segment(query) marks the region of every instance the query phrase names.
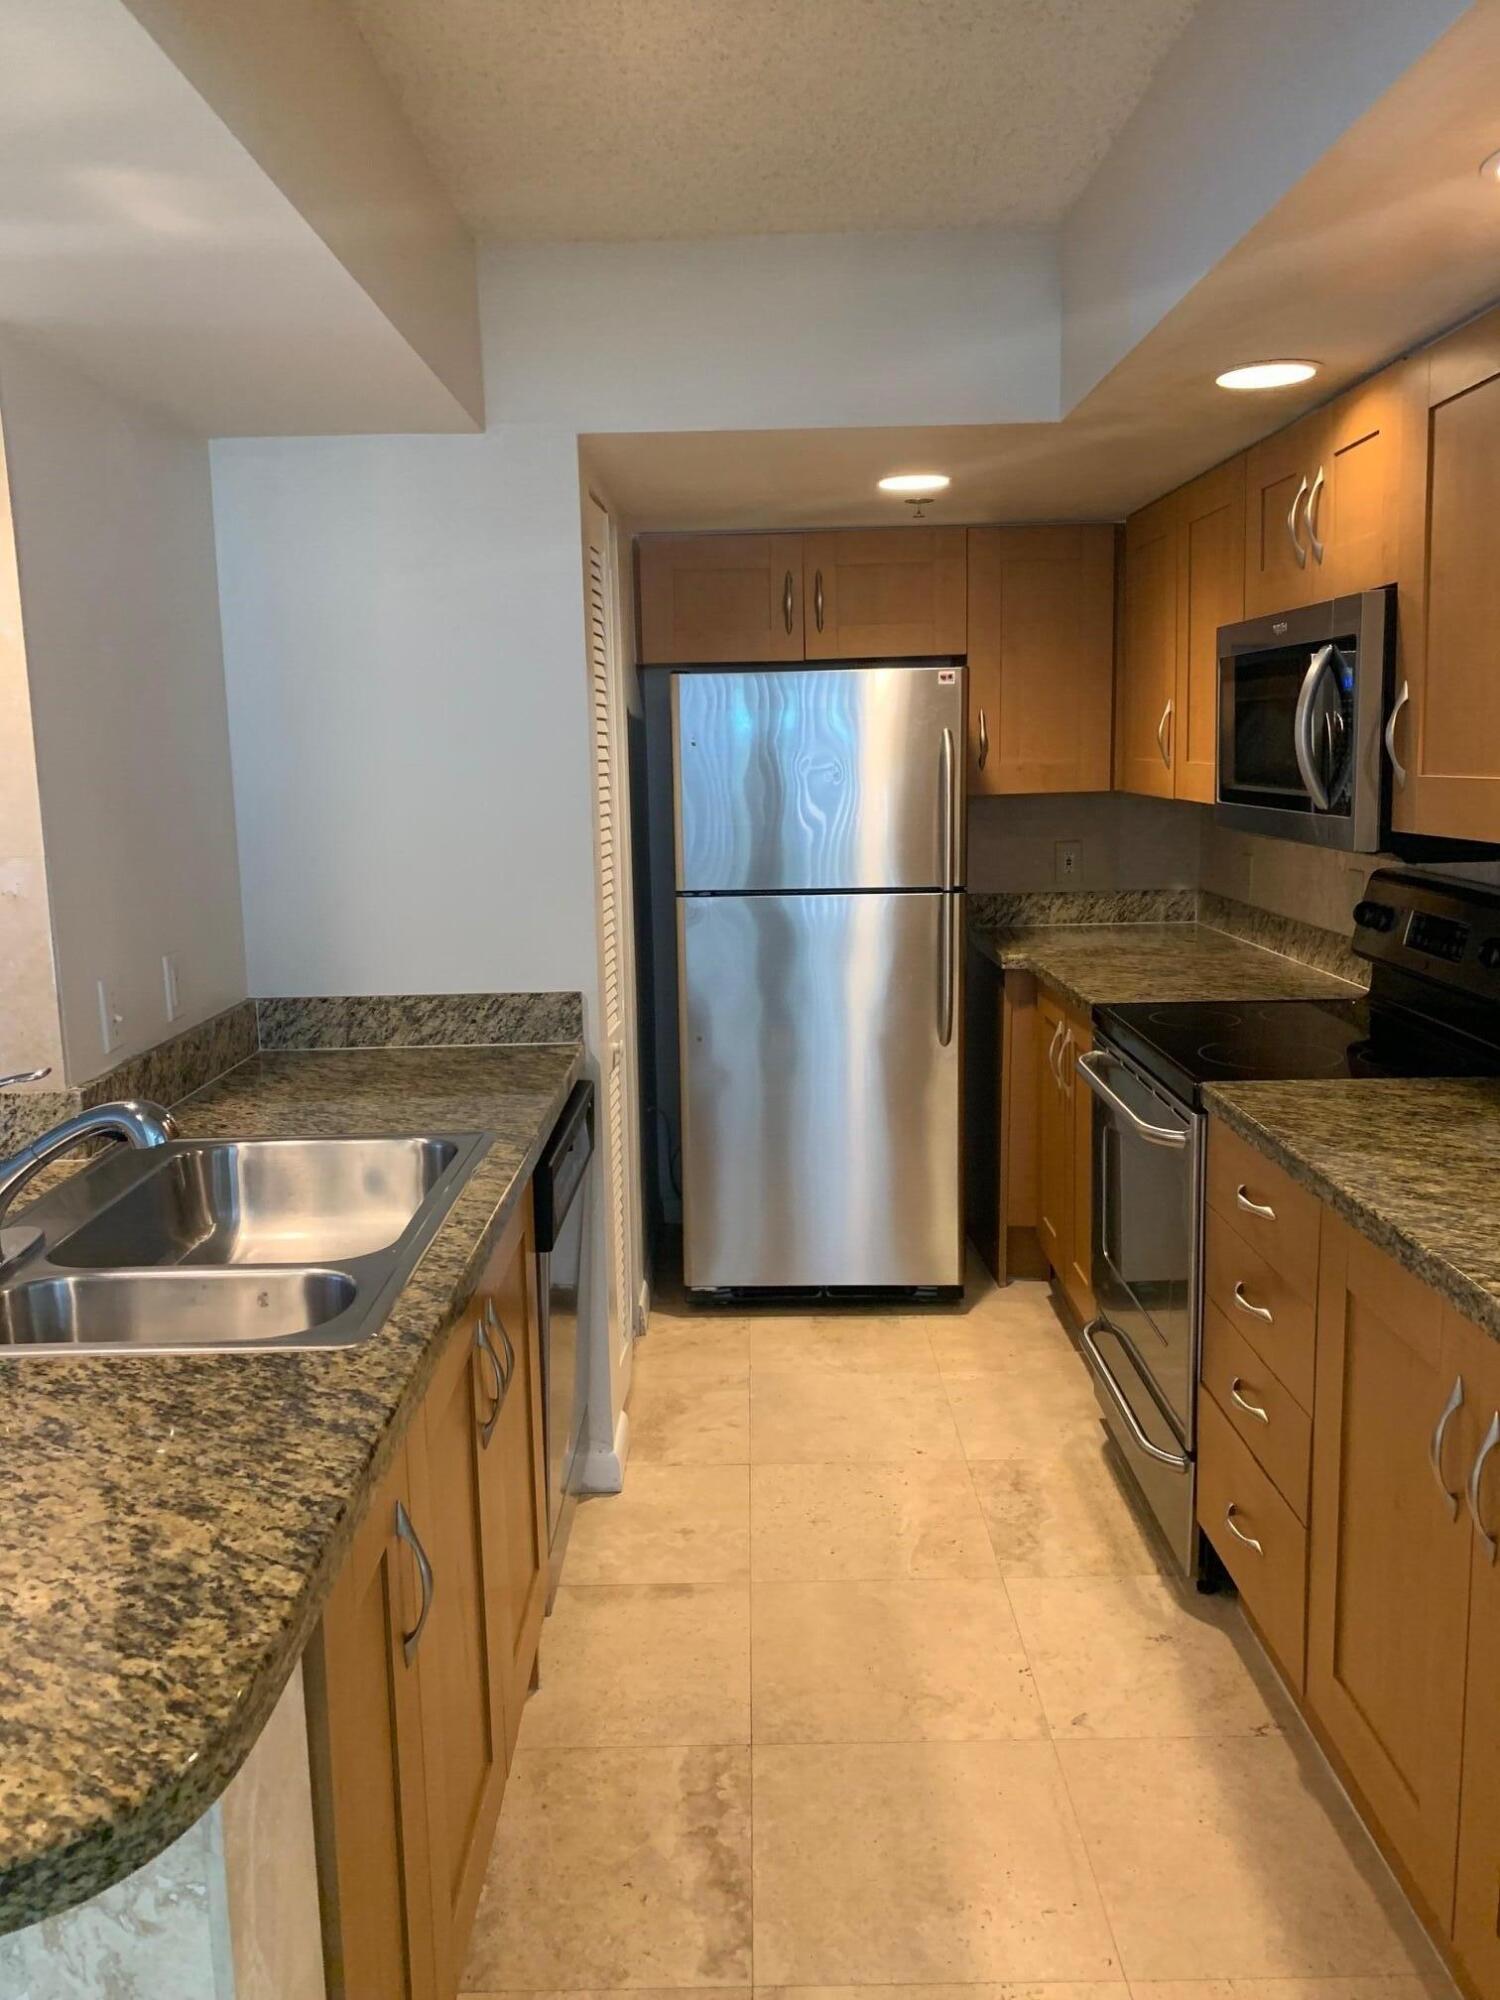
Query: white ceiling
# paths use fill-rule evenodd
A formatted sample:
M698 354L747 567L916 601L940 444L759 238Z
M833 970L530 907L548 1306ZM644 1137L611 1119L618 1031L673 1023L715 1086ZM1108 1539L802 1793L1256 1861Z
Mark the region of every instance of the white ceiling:
M431 160L473 228L503 239L577 241L940 227L983 223L1042 228L1056 223L1084 186L1194 8L1195 0L346 0Z

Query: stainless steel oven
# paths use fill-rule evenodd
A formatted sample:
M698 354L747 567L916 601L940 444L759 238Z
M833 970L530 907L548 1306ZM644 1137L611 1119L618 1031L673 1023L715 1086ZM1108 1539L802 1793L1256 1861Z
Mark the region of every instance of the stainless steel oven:
M1389 751L1390 697L1395 639L1395 586L1388 586L1221 628L1218 641L1219 703L1216 818L1231 827L1360 852L1378 852L1386 831L1389 779L1381 754Z
M1197 1573L1194 1468L1200 1314L1203 1154L1203 1114L1168 1091L1102 1036L1076 1064L1095 1097L1092 1274L1098 1316L1083 1330L1082 1343L1108 1430L1185 1576Z

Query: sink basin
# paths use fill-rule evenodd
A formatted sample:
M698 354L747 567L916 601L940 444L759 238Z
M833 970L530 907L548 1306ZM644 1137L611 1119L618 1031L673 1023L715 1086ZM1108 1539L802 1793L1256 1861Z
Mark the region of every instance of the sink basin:
M472 1133L304 1139L180 1140L140 1151L119 1146L29 1206L18 1220L37 1232L37 1244L0 1277L0 1355L28 1356L349 1347L374 1335L487 1146L485 1134Z
M57 1267L95 1269L169 1265L304 1264L360 1258L397 1242L459 1151L452 1139L413 1137L186 1144L162 1150L167 1156L84 1224L50 1245L47 1258Z
M333 1270L304 1269L256 1272L137 1271L33 1278L0 1290L0 1348L63 1347L71 1351L232 1349L260 1343L286 1344L334 1321L353 1304L359 1286L350 1274Z

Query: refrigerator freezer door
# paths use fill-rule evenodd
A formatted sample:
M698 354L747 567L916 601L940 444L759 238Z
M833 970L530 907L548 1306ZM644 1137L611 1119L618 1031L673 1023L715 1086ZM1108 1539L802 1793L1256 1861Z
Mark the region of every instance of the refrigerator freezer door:
M952 1286L962 1282L960 1139L962 896L935 893L679 898L686 1283L691 1287Z
M963 883L964 670L961 665L941 663L833 669L679 674L673 680L677 887L690 893L954 887Z

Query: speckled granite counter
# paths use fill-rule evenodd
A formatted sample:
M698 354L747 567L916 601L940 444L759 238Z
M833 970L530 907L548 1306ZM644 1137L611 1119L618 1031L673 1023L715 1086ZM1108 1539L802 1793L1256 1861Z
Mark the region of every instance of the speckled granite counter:
M1003 969L1029 971L1068 1002L1086 1010L1098 1005L1146 1001L1347 997L1357 990L1341 979L1197 923L1176 923L1033 927L987 932L970 930L971 942Z
M1500 1080L1342 1079L1215 1086L1203 1092L1207 1108L1327 1202L1350 1223L1497 1338L1500 1332Z
M280 1355L0 1361L0 1453L5 1483L0 1552L0 1933L82 1900L143 1864L194 1823L224 1788L259 1733L312 1629L351 1532L436 1362L437 1336L460 1311L580 1068L581 1052L573 1045L506 1049L382 1050L255 1056L177 1109L185 1136L482 1130L494 1135L489 1150L457 1199L379 1335L352 1350Z

